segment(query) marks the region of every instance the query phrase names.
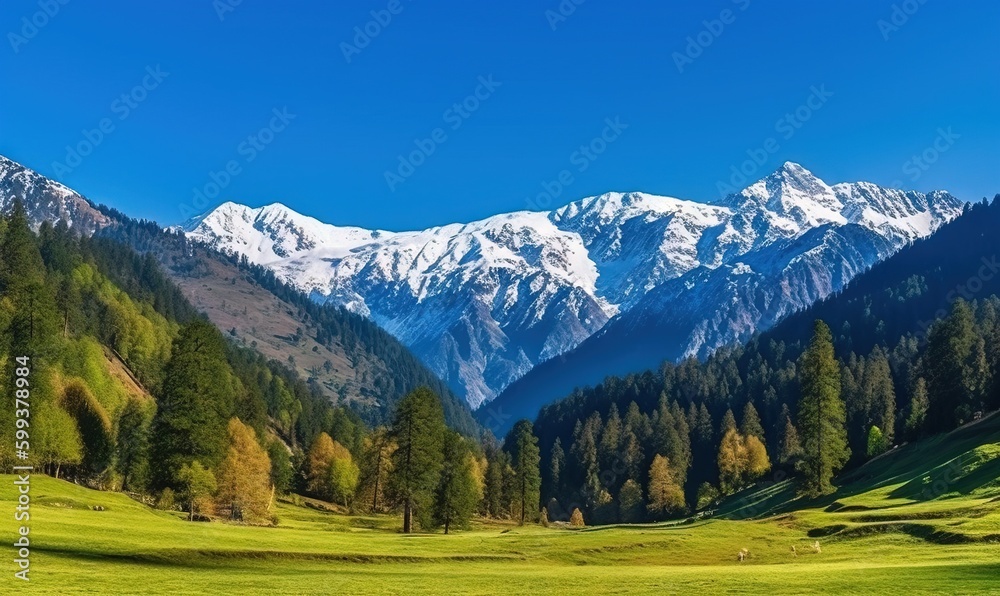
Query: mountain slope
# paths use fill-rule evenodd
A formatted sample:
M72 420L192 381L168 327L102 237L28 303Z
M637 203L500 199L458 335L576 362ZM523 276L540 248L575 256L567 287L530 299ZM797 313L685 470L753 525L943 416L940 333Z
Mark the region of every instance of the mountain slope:
M960 211L960 201L944 192L925 194L886 189L867 183L828 185L797 164L786 163L779 171L715 205L639 193L610 193L577 201L554 211L501 214L477 222L399 233L327 225L277 204L256 209L229 203L185 225L188 237L224 252L242 255L320 301L338 304L369 317L398 337L475 408L487 403L542 362L560 357L596 335L626 335L668 315L670 349L652 356L656 360L706 352L739 339L842 287L844 282L907 243L928 234ZM630 361L630 356L619 358L624 365L641 368L647 360ZM702 312L721 312L712 320L702 322ZM614 355L604 350L595 363ZM606 367L593 373L599 375L615 371ZM605 327L613 320L620 333Z
M0 156L0 209L20 199L35 226L44 221L66 221L83 234L112 239L154 256L156 260L143 266L157 267L157 260L184 295L173 302L188 301L235 341L295 370L302 379L308 379L333 403L348 404L370 424L386 423L397 400L415 387L428 386L440 394L449 424L465 433L474 435L477 427L467 407L399 341L363 317L334 307L324 307L312 302L273 278L269 273L203 248L189 246L182 237L165 232L154 223L136 221L121 212L93 204L76 192ZM113 269L117 264L109 261L105 266Z
M110 224L111 220L92 203L67 187L38 174L5 157L0 154L0 208L5 210L16 200L20 200L25 207L29 218L37 224L42 221L55 222L62 219L76 229L89 234L100 228Z

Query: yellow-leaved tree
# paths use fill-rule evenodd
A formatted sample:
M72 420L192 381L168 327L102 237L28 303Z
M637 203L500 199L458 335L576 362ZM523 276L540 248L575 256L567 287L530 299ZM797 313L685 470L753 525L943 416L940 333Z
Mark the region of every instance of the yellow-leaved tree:
M273 489L270 479L271 463L266 451L258 442L254 430L244 424L236 417L228 422L228 431L229 445L226 456L219 467L217 475L218 484L217 501L219 509L228 510L230 519L255 523L268 522L273 498Z

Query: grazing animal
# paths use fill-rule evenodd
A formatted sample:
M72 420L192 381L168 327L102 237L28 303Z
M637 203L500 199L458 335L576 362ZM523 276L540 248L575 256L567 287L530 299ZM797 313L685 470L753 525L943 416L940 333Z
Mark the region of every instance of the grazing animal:
M819 542L818 540L814 542L813 549L815 553L819 554L823 551L821 551L821 547Z
M739 551L738 556L738 561L742 563L743 562L750 556L750 552L748 549L744 548Z

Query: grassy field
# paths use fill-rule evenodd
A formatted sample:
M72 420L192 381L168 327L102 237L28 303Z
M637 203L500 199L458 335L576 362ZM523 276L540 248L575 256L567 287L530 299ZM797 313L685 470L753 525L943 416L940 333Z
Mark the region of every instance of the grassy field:
M183 521L180 514L152 510L122 495L93 491L45 477L32 478L32 580L25 592L51 593L444 594L707 593L1000 593L1000 416L978 424L917 445L903 447L852 473L837 494L817 502L799 502L786 482L738 495L720 508L714 518L690 523L604 527L576 530L478 523L471 531L449 535L400 535L396 517L348 517L284 503L278 505L279 527L263 528ZM0 476L0 500L6 537L14 537L12 476ZM6 557L4 588L14 582L12 557ZM749 560L738 563L737 552L749 548ZM819 539L821 553L811 547Z

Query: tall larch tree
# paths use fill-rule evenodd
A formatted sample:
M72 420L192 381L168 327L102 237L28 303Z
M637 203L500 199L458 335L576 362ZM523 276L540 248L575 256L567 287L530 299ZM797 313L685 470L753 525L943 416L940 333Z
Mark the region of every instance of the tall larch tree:
M217 474L217 500L218 508L229 512L230 519L257 523L268 521L275 488L271 482L271 462L266 450L259 444L254 430L234 417L228 422L227 433L229 444L226 455L219 467Z
M684 491L671 467L668 458L658 454L654 458L649 471L649 488L648 511L656 518L661 518L671 513L683 510L685 506Z

